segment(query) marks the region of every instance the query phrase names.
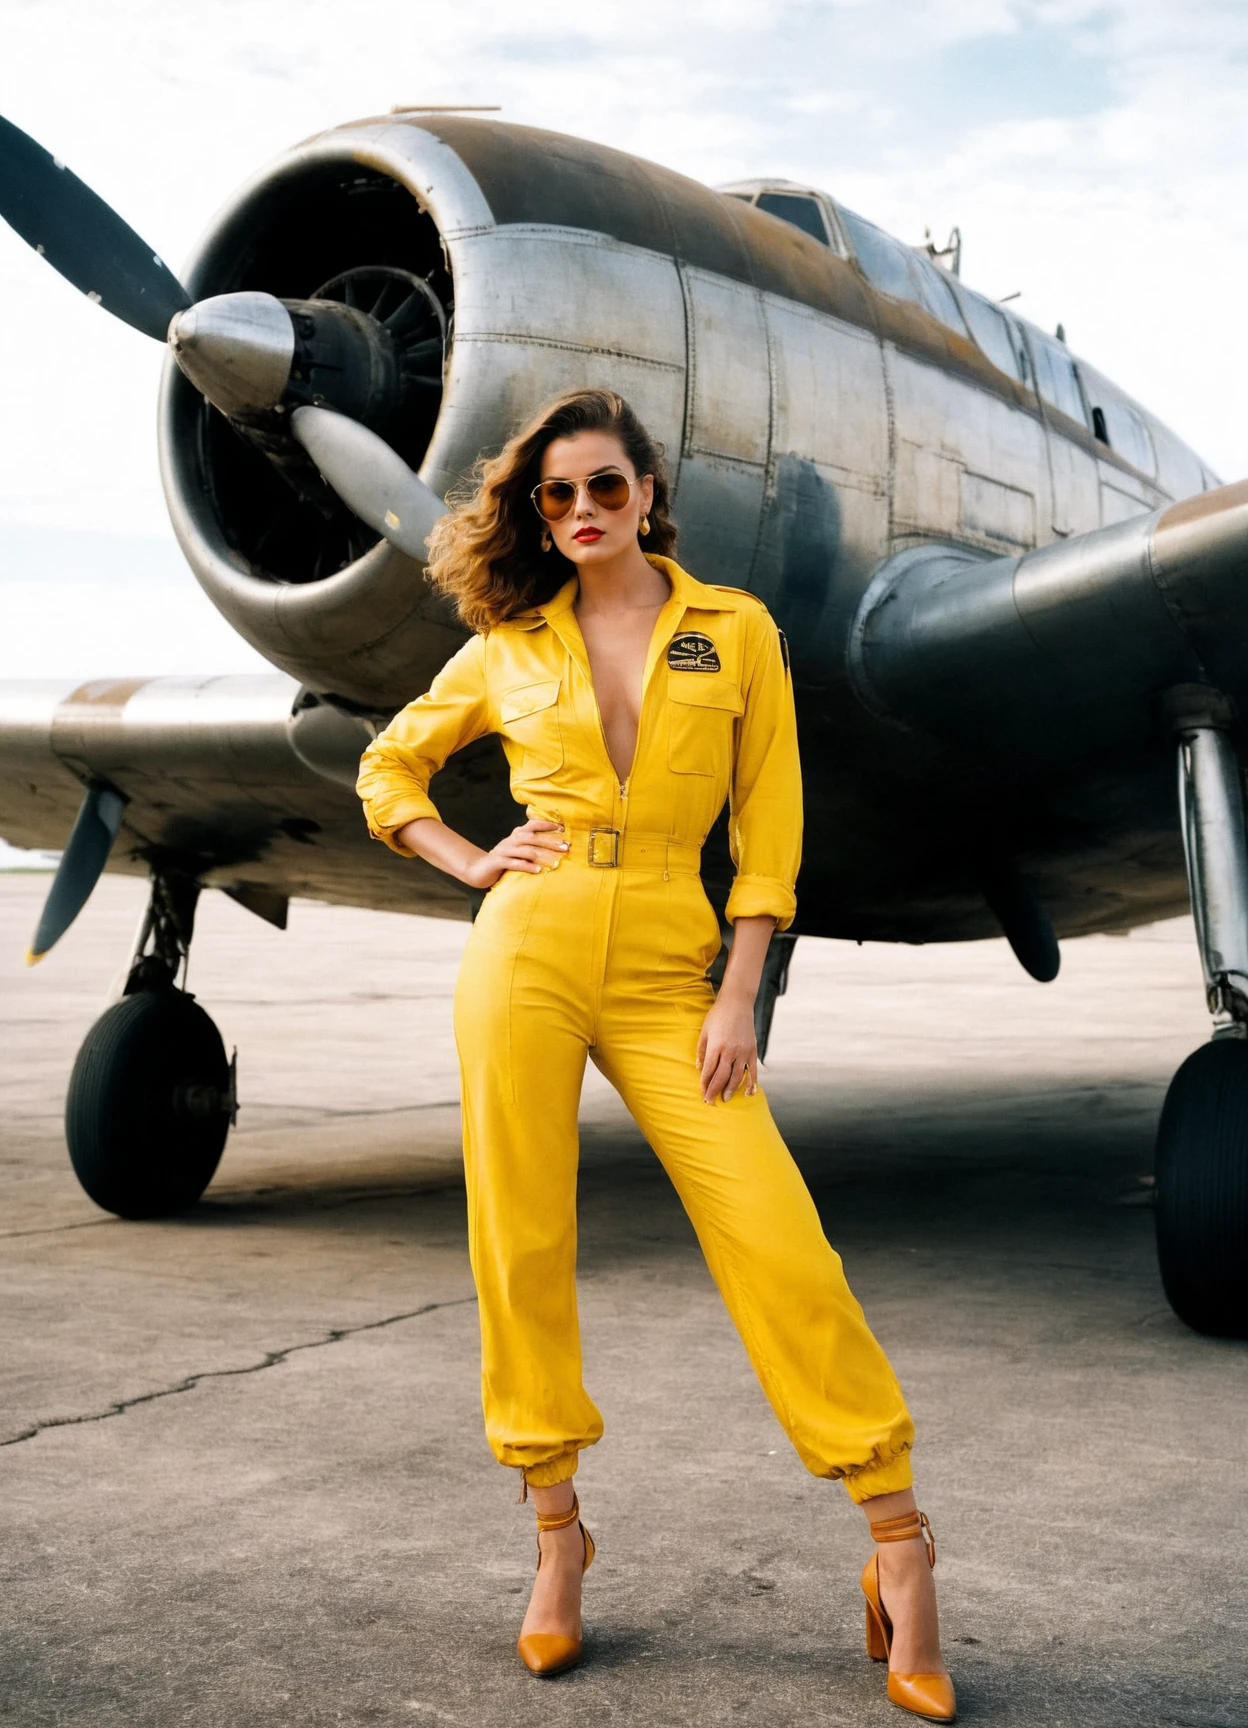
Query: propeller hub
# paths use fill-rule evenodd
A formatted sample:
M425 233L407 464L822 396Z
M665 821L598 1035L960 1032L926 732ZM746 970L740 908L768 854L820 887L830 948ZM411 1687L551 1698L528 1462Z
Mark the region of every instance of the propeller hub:
M204 299L175 315L169 325L168 342L179 367L200 392L227 416L254 414L275 408L283 400L295 355L295 332L290 313L280 299L260 291L242 291Z

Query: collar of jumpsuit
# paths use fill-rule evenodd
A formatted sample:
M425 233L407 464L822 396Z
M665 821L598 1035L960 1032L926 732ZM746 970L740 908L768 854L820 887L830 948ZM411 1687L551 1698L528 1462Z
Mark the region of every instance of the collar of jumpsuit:
M656 621L645 663L636 751L628 780L621 786L607 750L587 653L574 610L579 581L573 575L550 601L512 619L491 633L506 654L508 688L500 694L499 717L515 795L525 801L528 815L561 821L578 837L594 829L663 835L699 848L729 791L735 723L744 710L744 689L752 660L741 614L762 615L761 605L747 593L700 583L670 559L648 554L648 561L668 578L672 590ZM612 843L607 838L596 848L605 858Z

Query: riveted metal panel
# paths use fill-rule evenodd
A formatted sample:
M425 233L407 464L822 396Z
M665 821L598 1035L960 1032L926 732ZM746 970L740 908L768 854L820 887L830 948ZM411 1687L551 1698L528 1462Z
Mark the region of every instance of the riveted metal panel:
M896 442L892 526L895 541L932 535L990 549L1011 550L1049 538L1045 433L1038 416L978 387L975 383L920 360L886 342L884 351L890 383ZM1030 517L1036 537L1019 542Z
M1098 494L1096 460L1081 443L1070 438L1050 420L1046 432L1052 493L1051 526L1053 532L1063 535L1082 534L1116 518L1102 516Z
M813 313L769 294L764 303L775 378L773 413L773 450L813 461L844 484L870 491L883 491L888 461L888 422L880 344L873 333L836 319Z
M1023 549L1033 547L1037 542L1036 500L1033 492L965 469L961 470L959 496L959 518L962 533L973 540Z
M764 501L770 440L771 384L767 334L761 297L753 288L705 272L682 267L687 323L688 361L684 446L675 509L682 536L682 554L702 579L742 586L748 584Z
M493 229L462 238L457 249L456 337L495 335L570 341L611 355L620 354L683 370L685 364L684 309L676 266L671 257L625 245L592 232L546 225Z
M749 585L769 607L787 636L795 680L802 686L823 686L838 673L839 655L828 650L855 604L868 573L886 550L889 447L887 406L880 343L872 332L769 294L764 299L772 378L771 450L763 519Z
M1092 462L1093 481L1100 524L1107 526L1146 514L1165 500L1157 488L1108 461Z
M769 453L771 390L767 334L761 297L755 290L702 271L682 268L688 308L689 377L686 449L689 454L710 455L747 466L765 467Z

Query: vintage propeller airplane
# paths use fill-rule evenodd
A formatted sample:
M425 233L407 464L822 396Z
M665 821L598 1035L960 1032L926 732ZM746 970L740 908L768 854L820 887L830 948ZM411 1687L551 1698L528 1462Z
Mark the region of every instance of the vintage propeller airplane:
M467 114L403 109L316 135L247 184L209 230L182 284L117 215L32 139L0 122L0 213L72 283L169 351L160 404L161 469L175 532L198 580L232 625L279 670L267 676L0 685L0 833L17 846L65 848L32 949L45 953L70 924L105 867L151 876L151 895L124 991L86 1037L68 1090L67 1135L75 1170L98 1204L131 1217L172 1211L194 1202L217 1168L235 1107L234 1079L213 1021L181 987L198 893L213 886L280 926L290 896L467 918L471 903L449 880L368 842L351 787L361 747L398 706L425 688L463 634L421 575L426 536L449 491L525 414L566 386L599 382L621 390L668 446L684 562L706 579L749 587L767 602L790 640L809 808L798 925L774 945L759 1022L764 1037L796 935L925 943L1004 935L1034 978L1057 974L1059 936L1122 930L1193 907L1214 1036L1175 1076L1158 1131L1157 1218L1161 1272L1172 1305L1197 1330L1248 1336L1248 858L1240 761L1248 696L1248 484L1224 487L1175 436L1067 348L813 188L766 180L713 189L600 145ZM487 844L516 820L494 739L456 756L438 783L445 818ZM707 886L723 905L728 854L708 846Z

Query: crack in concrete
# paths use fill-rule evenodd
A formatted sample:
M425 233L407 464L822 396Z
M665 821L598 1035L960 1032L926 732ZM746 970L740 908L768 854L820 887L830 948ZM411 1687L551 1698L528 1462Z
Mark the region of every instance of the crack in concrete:
M423 1316L436 1311L476 1303L476 1294L441 1302L430 1302L418 1308L349 1327L335 1328L323 1337L294 1344L279 1350L266 1352L263 1360L238 1367L204 1371L187 1376L176 1384L115 1402L101 1411L38 1421L20 1433L0 1440L0 1449L28 1441L45 1431L58 1428L91 1424L119 1416L135 1407L190 1391L202 1382L220 1378L238 1377L260 1372L284 1362L296 1353L326 1347L350 1337Z
M68 1231L119 1224L124 1221L116 1216L75 1221L56 1225L4 1231L0 1233L0 1240L10 1240L41 1235L61 1233Z

